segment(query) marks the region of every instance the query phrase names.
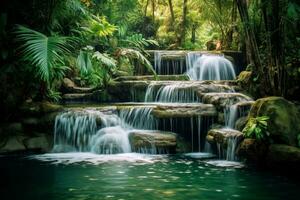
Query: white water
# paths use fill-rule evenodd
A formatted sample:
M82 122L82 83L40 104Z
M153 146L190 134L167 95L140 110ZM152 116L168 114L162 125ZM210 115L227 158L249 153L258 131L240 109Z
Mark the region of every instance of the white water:
M120 117L125 123L125 127L127 123L130 127L139 129L143 129L156 130L158 127L158 123L157 121L151 113L153 109L153 107L149 106L151 107L133 107L121 109L120 113Z
M192 67L187 71L187 75L189 76L191 80L232 80L236 78L236 76L233 65L230 61L223 56L219 55L203 55L196 59L198 60L193 62Z
M237 161L237 159L236 152L238 144L238 138L236 137L229 137L227 140L226 158L226 160L231 161Z
M161 102L174 103L178 102L183 103L192 103L199 102L198 98L195 93L192 87L184 82L176 82L172 83L158 85L157 83L152 83L148 86L145 97L145 102Z
M172 57L172 56L181 55L182 53L183 52L169 51L155 51L154 56L154 68L158 75L159 74L164 74L168 75L175 74L182 74L186 72L186 68L185 61L184 59L164 59L164 56Z
M63 113L57 116L55 121L54 134L54 145L53 152L92 152L104 154L119 153L125 153L130 152L130 147L128 139L128 132L129 131L119 126L123 123L117 115L110 113L105 113L95 110L82 110L80 111L71 111Z
M93 135L90 141L90 145L91 151L92 152L99 154L108 154L125 153L129 153L131 152L131 148L130 143L128 138L129 132L121 127L120 126L117 126L113 127L108 127L100 129L95 135Z

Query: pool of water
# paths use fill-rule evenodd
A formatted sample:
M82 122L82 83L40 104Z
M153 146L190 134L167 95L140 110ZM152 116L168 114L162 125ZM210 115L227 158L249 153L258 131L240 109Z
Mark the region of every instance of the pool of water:
M299 199L299 192L300 184L295 181L282 176L275 175L269 172L260 172L246 168L226 167L220 167L209 164L215 162L206 162L186 156L153 156L137 154L129 154L109 156L102 156L91 154L74 154L50 154L31 157L25 156L21 156L0 157L0 174L1 178L0 185L0 199L49 200L100 200L104 199L119 200L137 200L141 199L148 200L168 199L177 200L229 200L233 199L250 200L276 200Z

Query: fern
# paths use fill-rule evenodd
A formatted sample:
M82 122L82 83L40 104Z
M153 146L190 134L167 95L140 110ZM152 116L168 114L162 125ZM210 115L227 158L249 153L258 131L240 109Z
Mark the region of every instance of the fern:
M131 36L129 36L125 39L127 40L122 40L127 43L129 47L134 47L138 48L142 50L146 47L148 47L150 45L159 46L158 42L154 40L151 40L143 38L142 34L135 34Z
M96 59L101 63L106 66L110 68L112 68L116 67L117 63L117 61L109 56L110 55L103 53L105 54L99 53L101 52L96 51L93 55L92 57Z

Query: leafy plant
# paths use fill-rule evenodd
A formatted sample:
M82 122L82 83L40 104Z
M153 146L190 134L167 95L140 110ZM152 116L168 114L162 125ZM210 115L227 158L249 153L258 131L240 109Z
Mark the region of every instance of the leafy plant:
M47 36L37 31L18 25L15 32L17 36L16 40L21 43L20 49L21 51L21 55L23 60L28 62L33 65L36 69L38 77L43 81L47 82L48 84L53 77L54 73L53 73L53 68L57 65L64 65L63 56L70 53L70 47L68 42L70 42L70 38L66 37L58 36Z
M116 53L117 57L126 57L134 64L135 61L141 64L142 64L151 72L156 76L157 75L151 64L147 58L139 51L134 49L124 48L119 48Z
M267 130L268 123L266 122L270 119L269 118L268 116L260 116L262 117L250 118L248 121L245 127L242 132L246 138L253 138L258 140L262 140L266 139L269 135L268 131Z
M298 141L298 145L300 148L300 135L299 133L297 137Z
M159 46L158 42L156 40L146 39L144 38L142 34L134 34L130 36L129 36L124 40L123 41L129 44L127 45L130 46L135 47L141 50L144 50L144 48L150 46L148 45Z
M113 34L117 29L117 27L111 24L107 21L106 17L102 16L95 15L91 15L91 16L88 20L88 25L84 27L81 28L87 32L87 33L95 35L99 37L104 37L113 35Z

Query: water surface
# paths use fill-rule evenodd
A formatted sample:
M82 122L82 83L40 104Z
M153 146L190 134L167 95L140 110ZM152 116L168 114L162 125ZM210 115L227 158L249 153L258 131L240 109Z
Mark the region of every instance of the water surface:
M22 199L27 200L31 199L48 200L86 200L90 199L95 200L109 199L122 200L136 200L141 199L150 200L165 199L180 200L184 199L189 200L208 200L223 199L228 200L232 199L251 200L278 200L297 199L299 184L284 177L275 175L269 172L259 172L245 168L231 168L217 167L206 163L197 159L181 156L149 156L138 154L129 154L110 156L98 156L94 154L75 154L60 154L49 156L38 156L40 160L32 159L28 159L28 157L0 157L1 193L1 200L12 199Z

